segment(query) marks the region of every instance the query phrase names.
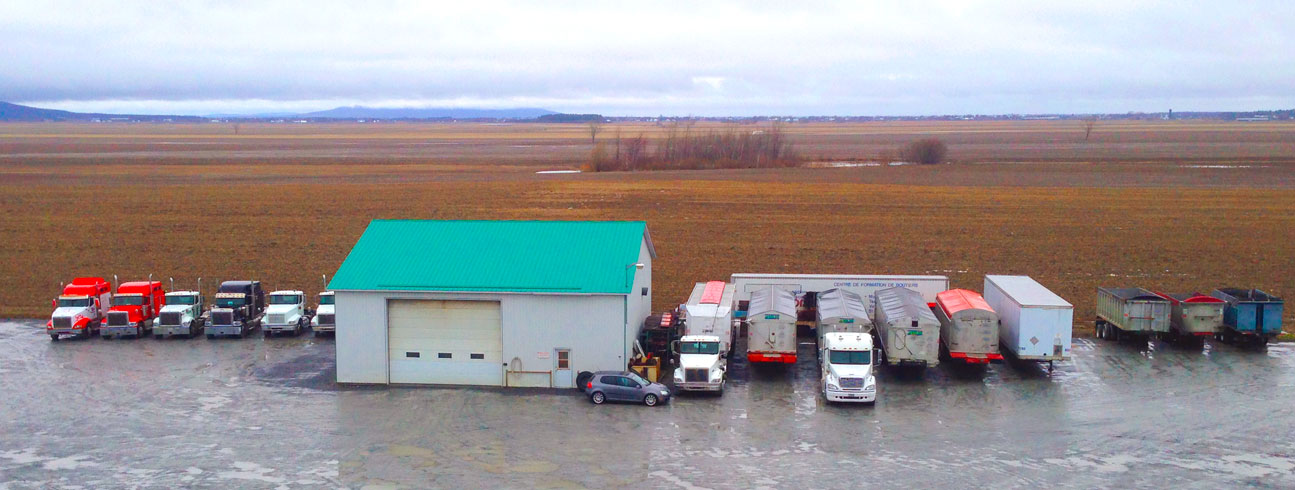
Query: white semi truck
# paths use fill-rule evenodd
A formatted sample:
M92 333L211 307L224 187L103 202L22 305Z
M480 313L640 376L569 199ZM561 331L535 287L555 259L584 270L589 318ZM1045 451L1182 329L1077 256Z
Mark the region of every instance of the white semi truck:
M264 335L269 337L276 333L291 333L295 336L305 331L311 323L310 312L306 305L304 292L296 290L282 290L270 293L263 327Z
M878 355L873 346L871 333L853 332L832 332L823 335L819 345L822 391L827 402L853 402L872 403L876 401L877 387L874 372Z
M333 291L324 291L319 294L318 305L315 314L311 319L311 326L316 336L323 335L334 335L336 330L335 317L335 295Z
M207 320L203 312L205 301L200 291L173 291L165 294L166 304L160 311L159 317L153 329L154 339L161 339L165 337L182 335L189 338L202 334Z
M676 388L686 391L708 391L722 393L725 384L728 357L733 349L734 330L732 306L734 287L721 281L696 284L687 304L682 306L683 326L683 335L674 350L678 357L677 367L673 375Z

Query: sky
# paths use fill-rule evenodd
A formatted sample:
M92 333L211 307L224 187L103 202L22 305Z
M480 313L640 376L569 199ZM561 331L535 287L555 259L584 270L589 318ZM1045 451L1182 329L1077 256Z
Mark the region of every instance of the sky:
M1092 113L1285 109L1295 107L1295 1L867 1L624 1L467 2L393 1L337 2L216 1L146 2L12 0L0 2L0 100L82 112L209 114L315 111L339 106L512 108L527 107L615 116L894 115Z

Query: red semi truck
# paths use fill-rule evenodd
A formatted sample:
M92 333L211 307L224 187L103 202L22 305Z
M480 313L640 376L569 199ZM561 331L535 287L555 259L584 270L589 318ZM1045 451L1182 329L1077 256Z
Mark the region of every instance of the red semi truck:
M53 340L58 341L61 335L70 335L82 338L87 338L99 331L111 298L111 284L103 278L95 277L80 277L65 285L61 295L51 303L54 309L47 327L47 332Z
M113 337L131 336L137 338L150 333L161 309L165 304L165 292L160 281L138 281L121 283L111 301L112 305L106 316L107 324L101 331L101 337L105 339Z

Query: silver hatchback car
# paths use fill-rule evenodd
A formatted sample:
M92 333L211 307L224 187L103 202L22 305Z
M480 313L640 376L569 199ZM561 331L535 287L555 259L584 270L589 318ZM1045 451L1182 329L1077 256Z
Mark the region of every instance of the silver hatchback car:
M671 395L669 389L664 385L648 381L636 373L628 371L602 371L593 373L583 387L593 404L601 404L607 401L622 401L642 403L651 407L668 401Z

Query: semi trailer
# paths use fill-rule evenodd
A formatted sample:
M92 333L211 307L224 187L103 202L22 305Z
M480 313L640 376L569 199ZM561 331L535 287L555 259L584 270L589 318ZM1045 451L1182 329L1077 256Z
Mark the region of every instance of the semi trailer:
M732 309L734 287L719 280L705 283L697 283L686 304L680 308L683 318L683 336L676 344L677 364L673 375L675 387L687 391L709 391L722 393L726 377L728 357L733 350L734 332Z
M1224 313L1226 302L1220 299L1198 293L1158 293L1169 301L1171 305L1170 318L1170 335L1175 341L1191 340L1201 344L1206 338L1216 335L1222 330L1224 322Z
M105 314L111 303L111 283L101 277L79 277L63 287L60 296L52 301L53 312L47 326L47 333L55 342L65 335L81 338L88 338L99 332L105 318Z
M1021 360L1048 363L1050 371L1054 362L1068 360L1071 354L1073 322L1073 305L1063 299L1030 277L1009 275L986 275L984 282L984 298L990 307L999 315L999 344L1001 352Z
M242 281L225 281L219 286L210 311L206 333L207 339L213 339L219 336L232 336L240 339L247 333L259 327L266 308L265 293L259 281L240 280Z
M1128 338L1136 338L1144 341L1150 338L1162 336L1170 331L1170 315L1171 305L1169 299L1143 288L1098 288L1095 325L1098 338L1117 341Z
M747 360L754 364L795 364L797 357L797 343L796 330L797 314L794 294L788 291L773 286L751 292L747 318L748 339L747 344Z
M112 305L107 314L107 323L101 332L101 338L105 339L126 337L138 338L151 333L160 308L166 305L165 294L160 281L150 281L121 282L111 301Z
M985 364L1004 359L999 351L998 315L979 293L964 289L954 289L937 294L937 306L933 309L940 323L940 334L941 354L951 359L970 364Z
M947 276L931 275L890 275L772 274L739 273L731 275L730 281L735 287L736 316L745 317L752 292L770 287L774 287L788 291L796 295L807 293L818 293L833 289L847 290L859 295L871 311L874 301L873 297L878 290L896 287L904 287L919 292L928 303L933 304L937 293L949 289L949 280Z
M935 367L939 362L939 346L940 324L921 294L913 290L901 287L881 290L876 293L873 315L876 335L880 341L884 364L900 366Z
M861 296L851 291L837 288L833 288L822 292L817 295L816 325L817 341L821 344L826 334L835 332L858 333L871 334L873 327L871 316L867 312L866 304Z
M1226 302L1224 316L1224 327L1218 338L1223 341L1265 345L1273 338L1281 333L1282 318L1284 307L1283 299L1257 289L1221 288L1213 291L1210 295Z

